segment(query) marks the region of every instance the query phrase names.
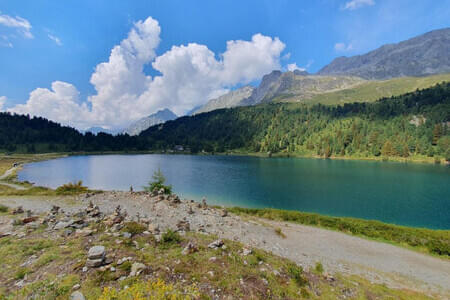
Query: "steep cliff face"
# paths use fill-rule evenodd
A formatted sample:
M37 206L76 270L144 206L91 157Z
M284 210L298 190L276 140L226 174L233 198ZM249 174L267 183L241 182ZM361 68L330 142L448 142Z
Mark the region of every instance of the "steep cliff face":
M402 42L395 44L388 44L366 54L349 57L341 57L337 58L318 72L321 75L347 75L356 76L367 79L387 79L396 77L413 76L423 76L450 72L450 28L446 28L429 32Z

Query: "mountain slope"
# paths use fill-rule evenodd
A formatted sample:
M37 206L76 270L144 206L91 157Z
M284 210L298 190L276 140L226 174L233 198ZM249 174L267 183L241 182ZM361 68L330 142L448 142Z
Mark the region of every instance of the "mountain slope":
M450 73L423 77L409 77L395 78L387 80L365 81L357 85L350 88L322 93L316 94L310 97L301 99L295 96L291 96L279 97L272 100L275 102L298 102L308 104L315 104L319 103L327 105L332 105L357 102L372 102L387 97L397 96L417 90L431 87L439 83L446 82L450 82Z
M338 57L318 72L319 75L344 75L357 76L366 79L387 79L396 77L411 76L422 76L434 74L450 73L450 27L445 29L435 30L396 44L388 44L366 54L349 57Z
M124 134L125 133L131 136L137 135L144 130L145 130L152 126L163 123L167 121L176 119L178 117L173 112L168 109L164 109L157 112L147 117L141 119L137 121L124 130Z
M198 109L191 113L192 115L210 111L217 109L224 108L228 108L233 107L240 106L242 101L243 100L251 96L252 92L253 92L254 88L250 86L244 86L244 87L237 89L219 97L209 101L204 105Z
M140 137L146 137L151 145L157 149L169 149L176 145L184 145L190 147L193 152L204 150L208 152L222 152L235 150L265 153L269 151L273 153L280 152L312 156L373 157L379 156L422 157L438 155L443 156L450 160L450 83L444 83L431 88L370 103L355 103L336 106L293 104L266 104L228 109L222 109L189 117L184 117L166 123L162 126L154 126L141 133ZM412 122L418 118L424 122Z

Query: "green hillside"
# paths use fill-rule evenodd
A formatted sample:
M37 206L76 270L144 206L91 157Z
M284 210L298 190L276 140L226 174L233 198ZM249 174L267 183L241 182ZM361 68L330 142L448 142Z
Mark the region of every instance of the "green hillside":
M420 89L428 88L439 83L450 81L450 74L442 74L440 75L436 75L424 77L405 77L379 81L367 81L351 88L317 95L313 96L312 98L299 100L294 96L285 96L273 99L276 102L298 102L310 104L315 104L320 103L328 105L340 104L358 102L371 102L386 97L398 96L407 93Z
M363 158L386 157L444 157L450 161L450 83L444 83L430 88L395 97L382 99L372 103L355 103L336 106L293 104L269 104L228 109L223 109L170 121L161 126L152 127L141 134L155 150L172 149L176 145L188 146L192 151L223 152L232 151L269 153L283 153L309 156Z

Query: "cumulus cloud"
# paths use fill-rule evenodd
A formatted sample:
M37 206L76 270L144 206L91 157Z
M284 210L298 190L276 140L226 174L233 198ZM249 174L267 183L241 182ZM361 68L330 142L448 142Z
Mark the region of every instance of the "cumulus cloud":
M252 37L250 41L238 40L227 42L226 51L217 55L204 45L193 43L173 47L158 57L154 51L159 46L161 28L156 20L150 17L143 21L136 22L126 38L112 49L108 61L98 64L90 80L97 93L89 96L86 101L80 101L77 89L71 84L58 81L53 83L51 90L39 88L31 92L27 102L9 109L15 112L43 116L56 121L83 129L92 126L102 126L108 128L117 128L126 126L131 122L163 108L168 108L180 115L214 97L220 96L237 84L247 84L280 67L280 58L285 46L279 39L257 34ZM153 78L144 73L144 66L149 64L161 74Z
M334 49L338 52L347 52L353 50L353 45L351 43L347 44L341 42L334 44Z
M298 66L297 65L296 63L291 63L293 64L288 64L287 66L287 70L292 72L296 70L303 71L307 70L306 69Z
M48 38L56 43L56 45L61 46L62 46L62 44L61 40L57 37L51 34L48 34Z
M14 17L4 14L0 14L0 25L16 29L17 30L26 38L33 38L31 31L32 26L31 25L29 21L25 19L18 16Z
M345 10L355 10L365 6L371 6L375 5L375 1L373 0L354 0L346 2L343 8Z

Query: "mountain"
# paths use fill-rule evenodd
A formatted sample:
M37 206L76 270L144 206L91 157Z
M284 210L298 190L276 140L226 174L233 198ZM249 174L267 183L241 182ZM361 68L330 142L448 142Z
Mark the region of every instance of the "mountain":
M125 133L131 136L139 135L143 131L147 129L152 126L163 123L167 121L176 119L177 115L173 113L173 112L166 108L155 113L147 117L145 117L137 121L124 130L124 134Z
M191 113L192 115L210 111L217 109L224 108L229 108L233 107L240 106L242 101L243 100L251 96L251 95L254 90L254 88L250 86L244 86L219 97L211 100L201 107Z
M450 73L450 27L445 29L435 30L396 44L388 44L366 54L349 57L338 57L318 72L319 75L344 75L357 76L366 79L377 80L408 76L424 76L433 74Z
M87 132L91 132L91 133L96 135L96 134L100 133L100 132L109 134L114 135L118 133L117 131L106 129L102 127L91 127L83 131L86 133Z
M189 148L194 152L204 150L208 152L226 152L230 151L297 154L309 156L374 157L381 155L403 157L415 156L419 158L436 156L445 158L450 161L450 83L443 83L433 87L394 97L381 99L375 102L358 103L349 103L335 106L317 105L309 106L302 103L274 103L217 110L188 117L183 117L160 126L154 126L141 133L140 137L147 139L155 150L172 148L176 145L182 145ZM417 119L425 120L422 124Z
M280 71L273 71L272 73L263 77L261 84L257 87L249 98L243 101L244 104L251 105L262 103L267 103L288 98L292 100L297 101L308 99L316 95L354 87L366 81L360 78L348 76L327 76L309 75L308 73L290 72L281 73Z

